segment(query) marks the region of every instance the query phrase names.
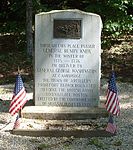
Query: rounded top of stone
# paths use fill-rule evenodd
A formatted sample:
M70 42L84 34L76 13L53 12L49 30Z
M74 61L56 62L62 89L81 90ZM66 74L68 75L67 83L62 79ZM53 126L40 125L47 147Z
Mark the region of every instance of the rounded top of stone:
M73 12L74 14L74 12L87 15L95 16L100 17L98 14L87 12L76 9L68 9L64 10L54 10L47 12L42 12L35 15L40 15L51 14L58 13L69 12Z

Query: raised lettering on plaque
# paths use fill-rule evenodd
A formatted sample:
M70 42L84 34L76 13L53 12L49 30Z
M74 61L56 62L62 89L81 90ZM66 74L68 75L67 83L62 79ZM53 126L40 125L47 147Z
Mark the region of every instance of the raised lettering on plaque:
M56 20L55 18L53 26L53 36L54 38L58 38L73 39L80 39L81 37L81 20L68 20L70 19L63 20L59 19L61 20Z

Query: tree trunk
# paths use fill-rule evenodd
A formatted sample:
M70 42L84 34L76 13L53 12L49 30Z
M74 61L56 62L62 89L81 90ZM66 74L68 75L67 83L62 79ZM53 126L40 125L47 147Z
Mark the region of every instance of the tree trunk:
M26 33L27 47L27 54L31 56L32 56L33 52L33 39L32 24L32 0L26 0Z

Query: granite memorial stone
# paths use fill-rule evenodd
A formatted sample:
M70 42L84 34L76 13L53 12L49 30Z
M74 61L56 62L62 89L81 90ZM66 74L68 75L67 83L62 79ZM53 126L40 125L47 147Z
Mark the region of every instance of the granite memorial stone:
M90 13L85 12L77 10L58 10L37 14L35 17L35 88L34 97L36 106L47 106L70 107L94 107L99 105L99 92L101 68L101 34L102 24L100 16L96 14Z

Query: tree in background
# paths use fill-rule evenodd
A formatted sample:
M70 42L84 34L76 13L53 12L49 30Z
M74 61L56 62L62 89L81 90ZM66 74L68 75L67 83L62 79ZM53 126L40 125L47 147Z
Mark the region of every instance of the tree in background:
M41 12L45 12L53 10L66 9L78 9L83 11L95 13L100 15L102 19L103 23L102 38L102 47L103 51L102 56L102 66L103 70L102 74L106 75L110 69L109 67L113 60L117 69L118 76L124 76L123 80L132 79L132 65L133 59L132 43L131 39L132 37L133 7L133 0L72 0L22 0L24 1L18 0L0 0L0 54L1 52L0 59L0 75L1 79L0 82L6 83L10 83L9 76L14 80L14 71L18 69L18 64L22 68L25 73L25 77L33 78L33 72L32 57L28 57L30 56L33 50L34 28L34 22L35 14ZM32 7L28 8L30 5L27 4L31 4ZM26 9L28 13L26 14ZM115 45L116 49L114 51ZM113 47L113 51L111 50Z
M32 23L32 0L27 0L26 3L26 37L27 49L27 53L30 57L32 55L33 51L33 38Z
M26 19L25 12L26 12L25 1L13 0L0 0L0 26L1 24L0 29L0 33L3 34L9 33L11 34L15 34L19 33L24 32L25 24L25 17Z
M124 35L131 34L132 30L133 14L133 1L131 0L88 0L77 0L75 3L75 0L67 0L63 1L59 0L60 1L48 0L40 0L41 4L45 7L43 8L49 8L50 10L55 9L79 9L88 12L96 13L100 15L102 19L103 23L103 35L102 33L103 38L102 42L102 46L107 46L107 44L110 45L110 41L108 40L112 39L112 38L117 40L122 34L122 36Z
M0 26L1 24L0 31L2 33L8 33L21 36L27 34L27 39L31 39L26 44L31 45L30 49L28 45L29 51L28 49L26 53L30 54L33 46L32 47L32 41L31 34L32 36L31 26L29 27L29 23L30 24L34 25L34 18L35 14L44 11L48 11L57 9L79 9L88 12L96 13L100 15L102 17L103 23L103 35L102 33L103 39L103 43L102 44L103 46L109 44L109 40L106 40L112 38L116 39L120 37L122 35L132 34L133 11L133 1L131 0L77 0L75 3L75 0L22 0L24 1L16 0L1 0L0 3ZM24 44L26 40L26 36L24 40L19 38L19 42ZM27 22L26 20L26 3L27 5ZM28 6L33 3L33 9L32 11L32 6ZM27 24L27 30L28 32L26 32L26 22ZM28 29L30 29L30 31L28 31ZM33 19L33 24L32 22Z

